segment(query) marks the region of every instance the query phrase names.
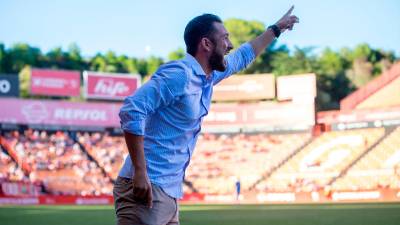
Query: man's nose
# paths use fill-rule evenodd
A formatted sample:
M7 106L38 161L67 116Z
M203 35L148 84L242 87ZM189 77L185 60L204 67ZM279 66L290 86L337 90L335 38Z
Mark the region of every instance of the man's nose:
M234 46L233 45L229 39L228 44L228 51L232 50Z

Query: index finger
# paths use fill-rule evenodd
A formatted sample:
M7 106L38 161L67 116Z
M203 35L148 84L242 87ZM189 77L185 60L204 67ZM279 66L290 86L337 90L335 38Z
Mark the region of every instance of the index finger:
M291 7L285 15L286 16L290 15L292 12L294 8L294 5L291 6Z

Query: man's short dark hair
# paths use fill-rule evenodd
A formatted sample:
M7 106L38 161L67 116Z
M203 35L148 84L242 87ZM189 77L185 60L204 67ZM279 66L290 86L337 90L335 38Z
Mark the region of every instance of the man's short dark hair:
M184 40L186 45L187 51L187 53L191 54L193 57L196 54L199 41L204 37L212 38L211 36L214 30L213 22L217 22L222 23L222 21L218 16L211 14L203 14L192 19L187 25L184 32Z

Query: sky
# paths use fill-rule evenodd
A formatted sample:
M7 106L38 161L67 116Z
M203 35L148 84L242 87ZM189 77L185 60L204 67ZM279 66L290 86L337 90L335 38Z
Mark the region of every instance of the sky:
M90 57L99 52L104 53L110 50L132 57L147 57L151 55L166 58L170 52L180 48L184 48L183 33L185 27L189 20L203 13L212 13L218 15L224 20L231 18L260 21L267 26L274 23L294 4L293 14L299 17L300 22L293 31L284 34L279 38L278 43L288 45L292 50L295 46L302 47L314 47L318 50L327 47L337 51L342 47L353 47L361 43L368 43L371 47L393 51L400 57L400 0L279 0L247 0L243 1L225 0L199 0L195 1L183 0L115 0L111 1L99 0L38 0L34 1L20 0L0 0L0 41L8 48L17 43L26 43L32 46L39 47L44 53L55 47L62 47L65 51L71 43L75 43L79 46L83 55Z

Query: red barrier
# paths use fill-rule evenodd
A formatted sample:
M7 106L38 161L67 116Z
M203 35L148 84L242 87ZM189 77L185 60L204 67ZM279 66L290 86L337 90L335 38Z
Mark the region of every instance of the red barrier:
M400 201L400 189L376 189L374 190L344 191L338 191L326 192L322 191L308 192L275 192L253 193L245 194L240 196L240 202L247 203L271 204L292 203L322 203L355 202L389 202ZM31 196L0 196L0 205L5 205L9 204L16 205L113 205L113 197L108 195L102 196L60 196L42 195L37 197ZM224 203L228 204L237 203L236 197L234 194L230 195L207 195L196 193L185 194L179 203Z
M0 196L0 204L9 205L66 205L109 205L113 204L113 196L58 196L42 195L37 197L27 196Z

